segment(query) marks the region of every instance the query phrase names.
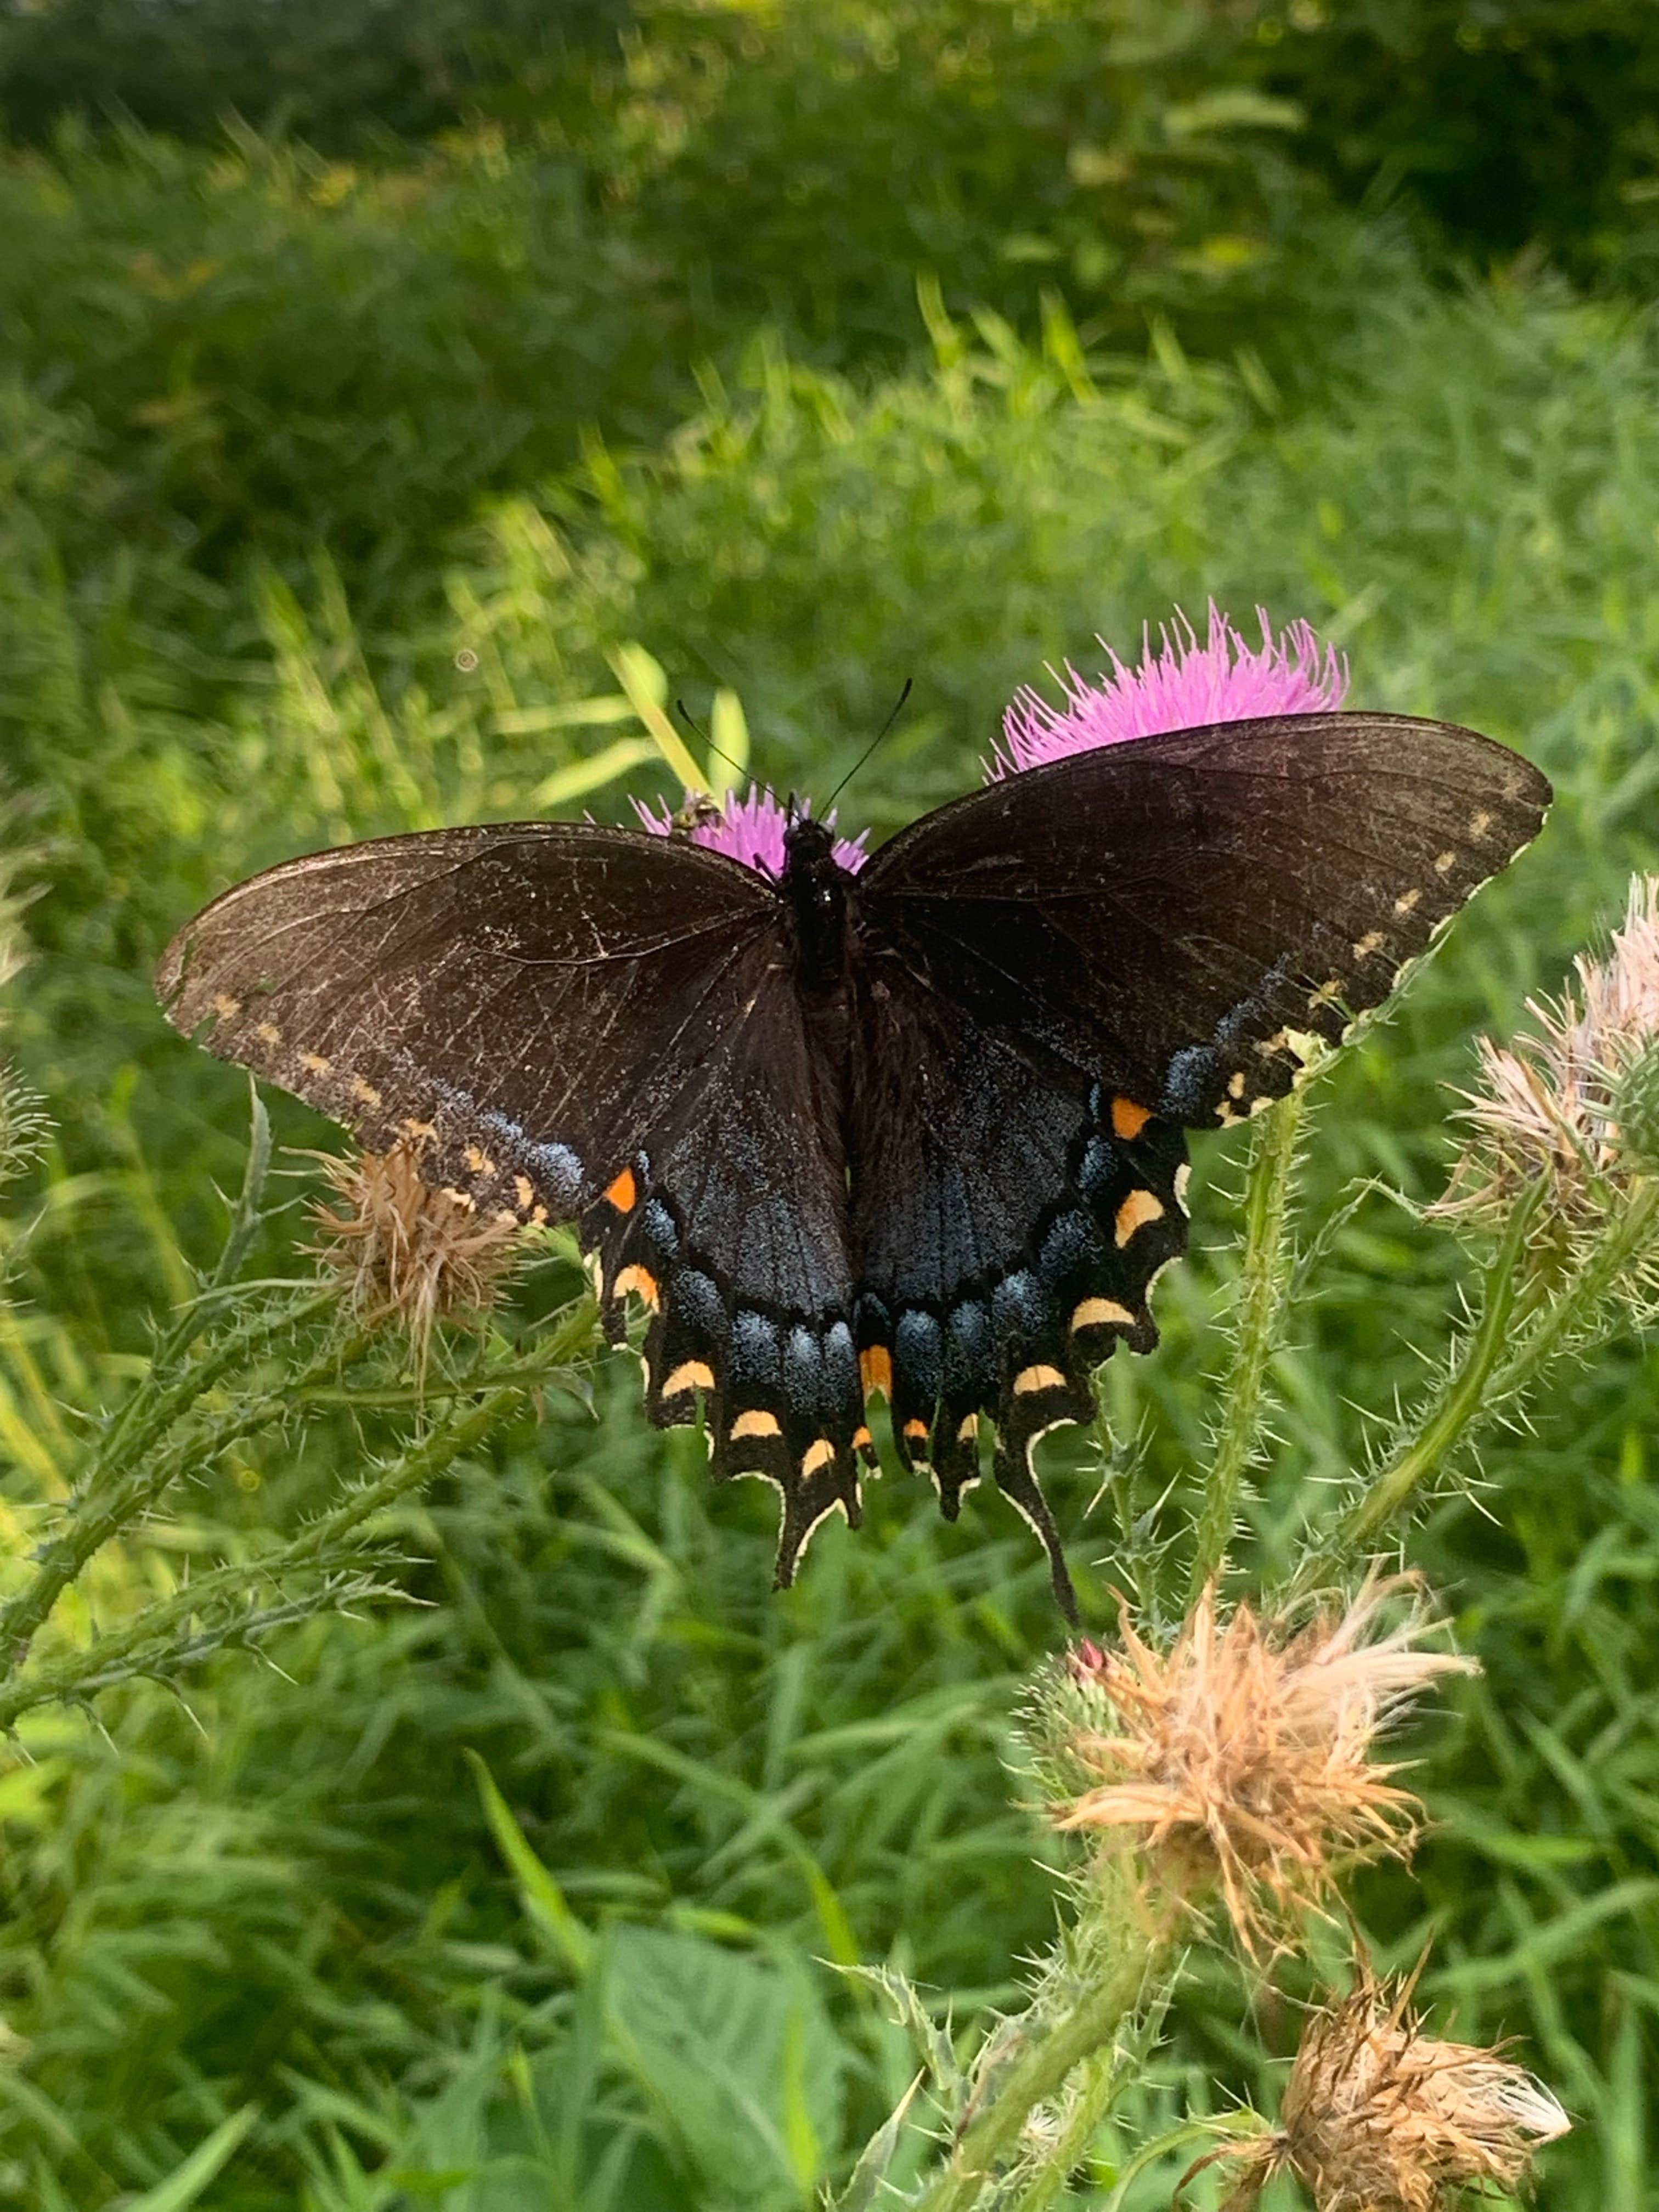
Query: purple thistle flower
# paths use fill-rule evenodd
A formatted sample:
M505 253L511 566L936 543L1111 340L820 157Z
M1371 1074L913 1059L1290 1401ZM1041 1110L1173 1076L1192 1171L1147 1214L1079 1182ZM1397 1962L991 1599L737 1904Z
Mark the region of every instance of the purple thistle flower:
M781 875L786 861L785 836L789 817L783 805L769 793L751 786L746 799L728 793L721 802L719 819L696 823L688 833L693 843L722 854L754 870L775 879ZM863 866L867 857L862 848L866 831L853 840L837 839L834 849L834 859L845 869L854 873ZM675 830L673 817L666 807L659 817L644 803L634 802L642 828L653 835L667 836ZM827 817L830 827L835 825L834 811Z
M1275 639L1266 610L1257 607L1262 641L1259 651L1246 645L1230 618L1210 602L1207 640L1201 645L1184 613L1160 629L1161 648L1154 653L1147 630L1143 632L1143 656L1138 667L1127 667L1108 645L1112 675L1099 684L1089 684L1067 664L1063 679L1064 704L1055 708L1030 687L1022 687L1005 713L1002 741L985 770L988 781L1064 757L1077 751L1161 732L1279 714L1329 711L1341 705L1350 679L1346 659L1320 642L1306 621L1291 622Z

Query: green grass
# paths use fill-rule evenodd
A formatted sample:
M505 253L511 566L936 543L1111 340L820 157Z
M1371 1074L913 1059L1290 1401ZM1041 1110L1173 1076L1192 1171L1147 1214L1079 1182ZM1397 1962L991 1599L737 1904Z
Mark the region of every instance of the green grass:
M173 1036L149 998L148 969L191 908L249 867L342 836L532 810L546 781L629 733L627 722L561 719L616 695L609 655L642 641L695 708L738 690L770 780L823 790L879 725L906 675L917 694L898 730L842 799L842 818L885 830L973 781L1002 702L1047 660L1127 647L1174 604L1305 613L1351 653L1355 700L1463 719L1523 746L1557 779L1546 837L1461 925L1399 1012L1320 1089L1314 1207L1381 1173L1417 1196L1437 1188L1474 1030L1553 985L1635 867L1659 866L1659 341L1646 313L1522 286L1437 295L1376 242L1333 243L1316 390L1275 380L1256 356L1188 356L1162 325L1146 357L1090 352L1062 312L1045 339L930 306L911 360L884 380L842 381L776 341L734 343L702 409L651 442L626 423L583 450L574 354L554 346L545 398L457 371L453 207L429 245L434 198L473 195L486 320L542 312L523 267L496 250L543 189L457 149L330 204L302 158L226 155L218 172L155 147L4 172L41 349L0 404L0 715L18 793L15 836L39 852L11 1042L60 1134L6 1231L21 1304L0 1346L9 1549L75 1462L87 1419L128 1387L154 1316L211 1259L246 1139L246 1093ZM595 1415L553 1400L450 1471L397 1532L413 1602L216 1662L187 1688L139 1686L35 1720L0 1781L0 2203L94 2208L164 2190L220 2128L197 2203L238 2211L792 2205L840 2171L915 2065L875 1996L823 1961L901 1966L953 2004L957 2022L1010 1993L1051 1927L1054 1887L1012 1778L1011 1698L1056 1637L1044 1573L1022 1528L994 1500L940 1526L921 1486L881 1485L857 1537L828 1530L800 1586L769 1592L767 1501L709 1492L700 1444L645 1428L632 1369L595 1376ZM1413 1742L1438 1825L1418 1865L1364 1879L1358 1909L1380 1953L1406 1960L1437 1937L1429 1992L1463 2033L1524 2037L1581 2124L1546 2169L1548 2201L1633 2212L1652 2194L1646 2135L1659 1996L1658 1505L1650 1462L1659 1368L1620 1346L1487 1453L1490 1517L1449 1508L1418 1547L1486 1675ZM1338 1240L1304 1337L1279 1363L1287 1437L1255 1511L1265 1559L1432 1351L1468 1267L1445 1236L1372 1199ZM364 1447L343 1421L204 1469L93 1587L101 1620L179 1573L246 1554L319 1504ZM1218 1358L1238 1152L1204 1149L1193 1260L1165 1285L1156 1359L1109 1370L1106 1395L1124 1437L1142 1434L1139 1498L1180 1483ZM1261 2005L1215 1960L1193 1985L1127 2142L1162 2113L1214 2106L1295 2034L1283 2004ZM172 270L235 247L198 283L200 319L115 275L108 209L149 162ZM1109 1618L1113 1537L1082 1468L1054 1477L1091 1620ZM327 287L356 304L380 380L350 398L331 383ZM257 206L296 306L273 328L243 256ZM573 349L617 296L603 265L562 322ZM643 767L568 800L619 817L628 793L661 788ZM259 460L319 426L291 502ZM648 365L652 408L691 388L680 355ZM328 1133L287 1101L277 1129L292 1144ZM1173 2172L1146 2177L1133 2206L1166 2200ZM524 1293L532 1310L564 1279L551 1264Z

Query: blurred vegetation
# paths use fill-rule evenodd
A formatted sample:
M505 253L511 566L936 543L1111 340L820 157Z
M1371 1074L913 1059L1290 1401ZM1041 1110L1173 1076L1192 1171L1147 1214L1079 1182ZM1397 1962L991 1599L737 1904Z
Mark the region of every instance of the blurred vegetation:
M177 921L246 870L337 837L545 808L616 816L652 788L610 658L641 640L698 713L716 684L740 692L767 777L823 789L916 676L913 709L842 804L881 832L972 781L1009 691L1103 633L1125 651L1175 603L1308 615L1353 657L1357 702L1462 718L1528 750L1562 794L1546 836L1320 1094L1315 1205L1374 1172L1432 1194L1474 1027L1507 1028L1659 850L1659 336L1650 306L1654 34L1638 7L994 5L636 9L628 22L443 8L301 18L216 0L214 9L15 9L0 41L14 147L0 156L0 740L30 903L7 1035L58 1132L3 1228L14 1303L0 1316L0 1451L11 1577L94 1429L140 1382L160 1316L214 1261L247 1144L246 1088L164 1031L146 979ZM597 1421L565 1395L507 1423L387 1525L408 1603L308 1624L268 1647L27 1719L0 1786L0 2203L358 2209L800 2205L904 2087L912 2061L878 1998L817 1962L890 1961L936 1988L959 2022L1010 1988L1052 1908L1007 1770L1010 1686L1056 1635L1041 1562L994 1501L944 1528L926 1498L883 1485L861 1536L825 1531L798 1591L771 1598L767 1501L708 1492L696 1439L649 1436L624 1362L594 1374ZM1438 1932L1433 1996L1465 2033L1517 2033L1581 2121L1545 2168L1551 2203L1635 2212L1650 2199L1659 1917L1655 1363L1616 1352L1489 1453L1491 1517L1448 1510L1422 1551L1487 1672L1413 1747L1439 1827L1409 1881L1368 1876L1362 1913L1385 1960ZM1417 1370L1463 1279L1450 1241L1372 1200L1339 1237L1315 1331L1279 1363L1291 1437L1284 1484L1256 1508L1271 1557ZM341 1408L201 1464L118 1554L66 1640L298 1530L398 1430ZM1231 1270L1236 1155L1218 1140L1201 1162L1195 1256L1164 1285L1161 1354L1106 1371L1118 1432L1145 1435L1149 1504L1189 1447ZM1234 1985L1197 1972L1154 2096L1212 2107L1258 2066ZM1107 1617L1111 1541L1085 1468L1054 1481L1091 1616ZM292 1273L300 1217L264 1232L255 1271ZM282 1142L330 1143L325 1125L274 1099ZM568 1288L554 1258L522 1293L532 1320Z
M1221 263L1249 242L1237 219L1267 181L1218 175L1236 162L1217 135L1253 126L1299 131L1291 154L1300 187L1317 178L1350 205L1404 194L1445 246L1486 260L1535 244L1579 277L1650 276L1659 137L1659 66L1645 0L1176 0L1156 9L1133 0L823 0L816 9L685 0L5 0L0 9L0 118L20 141L44 142L70 115L212 143L230 115L329 152L402 164L404 143L488 118L534 140L552 131L582 146L595 187L617 204L635 195L647 223L684 222L700 275L738 305L811 294L818 337L840 348L868 335L867 316L905 260L900 238L991 300L1020 263L1069 262L1081 284L1116 304L1115 275L1139 291L1151 261L1188 251ZM720 251L727 223L744 250L734 261ZM1201 210L1210 234L1182 239Z
M629 12L625 0L9 0L0 20L0 108L9 129L22 138L42 139L69 113L102 122L119 118L178 137L212 138L232 112L263 128L289 131L327 151L375 147L395 155L398 142L452 127L486 100L494 109L515 98L532 112L572 74L580 59L611 46Z

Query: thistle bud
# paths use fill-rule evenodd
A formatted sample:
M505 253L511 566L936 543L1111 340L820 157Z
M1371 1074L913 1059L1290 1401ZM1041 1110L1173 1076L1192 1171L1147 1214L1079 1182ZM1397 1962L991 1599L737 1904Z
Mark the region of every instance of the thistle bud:
M1650 1041L1626 1067L1613 1094L1613 1119L1618 1146L1624 1164L1631 1173L1641 1176L1659 1176L1659 1039Z
M1550 2091L1497 2050L1429 2038L1409 2009L1410 1987L1389 1987L1362 1966L1353 1991L1310 2015L1283 2098L1279 2132L1218 2154L1241 2168L1224 2212L1249 2212L1273 2174L1288 2167L1308 2191L1318 2212L1438 2212L1466 2188L1513 2191L1524 2181L1537 2148L1569 2131L1569 2118Z
M1074 1725L1063 1750L1082 1786L1054 1806L1053 1818L1061 1830L1117 1835L1139 1845L1155 1885L1196 1902L1218 1889L1242 1944L1252 1953L1268 1928L1330 1893L1338 1859L1407 1850L1417 1829L1418 1801L1391 1780L1395 1769L1373 1759L1375 1741L1434 1678L1473 1668L1468 1660L1413 1648L1427 1623L1419 1609L1383 1633L1378 1616L1410 1579L1370 1580L1344 1613L1322 1614L1297 1630L1260 1619L1247 1604L1218 1620L1212 1587L1200 1599L1169 1650L1161 1651L1138 1634L1124 1610L1118 1649L1073 1658L1072 1680L1094 1703L1097 1724Z
M524 1245L518 1223L509 1217L483 1217L455 1194L434 1188L422 1178L419 1151L401 1140L382 1155L366 1152L349 1158L322 1157L325 1176L340 1207L319 1200L313 1215L323 1238L313 1252L337 1274L360 1316L369 1326L393 1323L408 1334L418 1367L424 1368L434 1323L440 1319L487 1311L520 1261Z

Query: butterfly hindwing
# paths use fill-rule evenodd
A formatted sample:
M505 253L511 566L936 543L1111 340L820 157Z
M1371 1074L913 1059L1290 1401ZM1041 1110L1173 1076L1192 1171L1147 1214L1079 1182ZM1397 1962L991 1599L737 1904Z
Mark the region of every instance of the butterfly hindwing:
M932 1472L946 1516L955 1519L962 1492L980 1479L982 1425L994 1425L994 1478L1045 1542L1061 1605L1074 1609L1059 1536L1031 1467L1034 1445L1054 1425L1092 1418L1091 1370L1122 1340L1143 1352L1157 1342L1147 1297L1154 1274L1185 1247L1185 1136L1106 1079L1101 1065L1069 1064L1054 1052L1027 1055L1006 1032L931 987L896 946L879 945L877 908L868 908L857 989L852 1121L858 1163L853 1193L853 1239L860 1277L855 1318L862 1361L886 1393L900 1456Z
M853 1335L840 1089L834 1057L818 1048L794 985L793 965L780 942L769 935L746 955L729 1024L704 1062L698 1081L655 1121L624 1210L607 1201L592 1223L603 1281L641 1294L654 1310L645 1345L648 1409L659 1425L684 1420L702 1395L715 1479L753 1474L775 1483L783 1503L777 1579L787 1584L811 1533L829 1511L839 1509L856 1525L860 1514L858 1462L872 1461Z

